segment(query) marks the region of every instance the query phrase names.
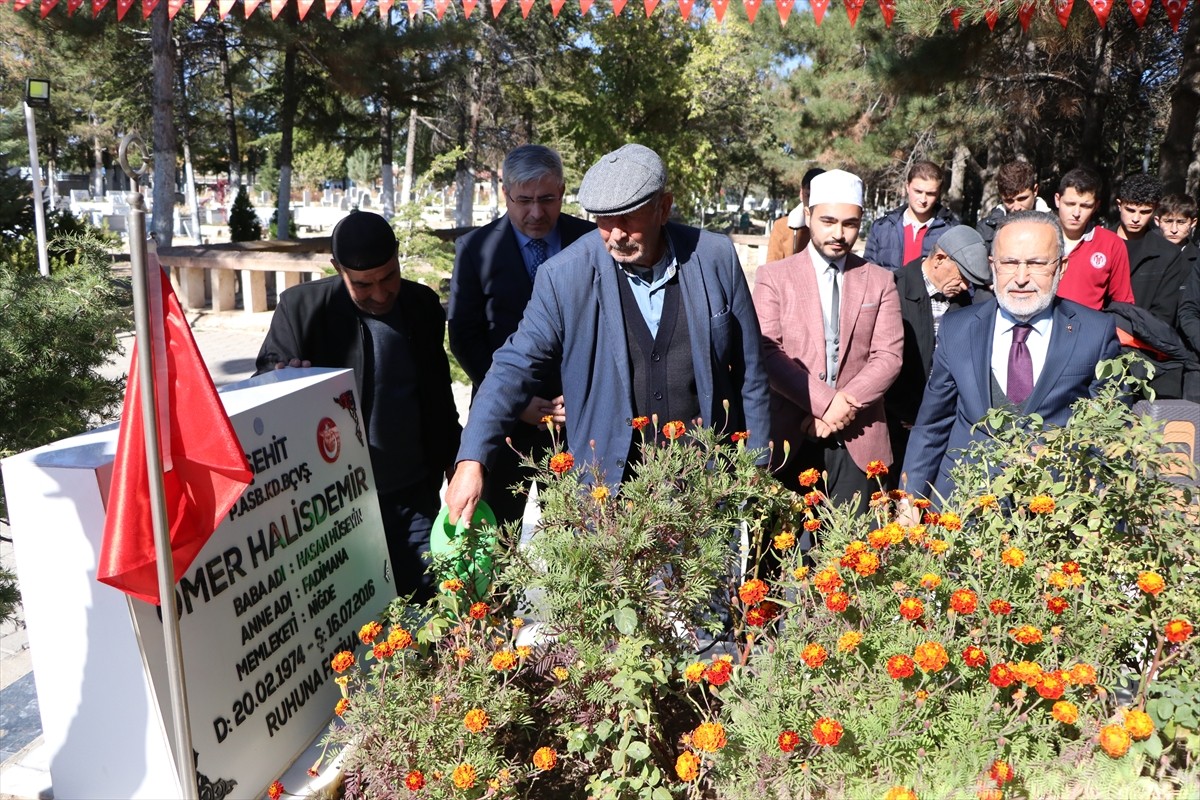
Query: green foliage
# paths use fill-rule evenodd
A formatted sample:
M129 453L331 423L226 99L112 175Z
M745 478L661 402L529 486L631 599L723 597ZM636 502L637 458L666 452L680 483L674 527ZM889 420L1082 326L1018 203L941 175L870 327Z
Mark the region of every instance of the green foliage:
M17 575L6 569L0 567L0 627L15 619L16 610L20 602L20 594L17 582Z
M234 242L257 241L262 238L262 227L257 215L251 203L245 186L239 188L231 208L229 218L230 239Z
M357 185L363 187L373 186L380 178L380 172L381 166L378 154L367 148L358 148L346 160L346 171L351 180Z
M299 151L294 160L294 177L297 185L315 191L320 191L326 179L339 178L345 174L346 158L342 150L336 146L325 142L319 142Z

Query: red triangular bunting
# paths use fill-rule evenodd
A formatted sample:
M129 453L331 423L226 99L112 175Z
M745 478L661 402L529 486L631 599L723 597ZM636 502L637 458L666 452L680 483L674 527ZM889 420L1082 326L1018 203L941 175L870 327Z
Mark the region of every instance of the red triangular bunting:
M688 19L693 8L695 0L678 0L681 15L684 20Z
M896 5L895 0L879 0L880 7L884 18L886 27L890 28L893 22L896 11Z
M994 6L985 12L985 19L990 31L993 31L999 17L999 12Z
M960 27L963 12L961 8L952 8L949 13L954 30L958 31Z
M365 5L366 0L350 0L350 11L353 19L357 19L362 10Z
M855 27L857 19L863 7L865 0L844 0L845 7L848 18L852 27Z
M816 25L820 27L831 0L811 0L811 7Z
M117 16L119 21L123 20L123 18L133 4L133 0L117 0ZM24 7L24 2L21 6ZM14 2L14 9L16 6Z
M14 6L13 4L14 11L18 11L22 10L29 4L30 0L14 0Z
M40 18L44 19L58 3L58 0L41 0L39 12Z
M522 17L527 19L529 14L532 9L535 0L519 0L519 6Z
M1031 24L1032 19L1036 10L1036 0L1028 0L1019 7L1018 12L1018 17L1023 30L1027 33Z
M622 12L627 3L627 0L612 0L612 4L613 16L619 16Z
M338 8L340 6L341 0L324 0L324 9L327 19L332 19ZM219 4L228 1L226 0L219 0Z
M1055 9L1056 15L1061 25L1064 29L1067 27L1071 13L1074 4L1074 0L1055 0Z
M1088 0L1101 26L1105 28L1112 9L1112 0Z
M658 7L660 0L644 0L644 4L645 14L647 18L651 17L655 9Z
M168 18L173 20L177 14L181 11L185 3L185 0L168 0Z
M220 20L224 21L231 12L237 0L218 0L218 11Z
M753 23L755 19L762 2L762 0L743 0L743 4L745 8L749 22Z
M490 6L493 14L493 18L497 18L506 4L508 0L491 0Z
M312 5L315 0L297 0L297 4L298 16L300 20L304 20Z
M1149 13L1151 6L1151 0L1128 0L1128 4L1136 23L1140 28L1144 25Z
M436 17L439 21L442 20L450 5L451 0L435 0L434 4Z
M83 0L68 0L67 11L69 17L73 16L76 11L82 6Z
M782 25L786 23L793 9L795 0L776 0L776 6L780 19Z
M91 0L91 7L93 14L93 18L96 18L107 5L110 0ZM15 1L14 3L14 8L16 8Z
M580 0L580 8L581 14L586 15L590 11L594 4L594 0Z
M549 0L553 18L557 18L565 4L566 0Z
M249 19L250 17L260 4L261 4L262 0L245 0L243 5L244 9L244 18ZM176 0L170 0L173 2Z
M462 0L463 9L465 18L469 19L477 4L477 0Z
M1188 0L1162 0L1162 4L1174 31L1178 32L1180 22L1185 12Z
M142 0L143 19L148 19L151 14L158 5L158 0Z
M716 18L720 22L722 22L731 0L713 0L713 7Z
M211 0L195 0L194 7L194 20L199 21L207 9Z
M271 13L272 19L276 19L286 6L288 0L270 0L271 4ZM201 0L196 0L198 4Z
M423 0L407 0L406 5L410 18L415 18L420 15L423 9Z

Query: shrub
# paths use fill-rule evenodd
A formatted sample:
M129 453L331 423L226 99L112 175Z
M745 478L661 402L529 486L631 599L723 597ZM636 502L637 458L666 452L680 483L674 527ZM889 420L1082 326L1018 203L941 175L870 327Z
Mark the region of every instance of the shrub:
M245 186L239 188L230 211L229 221L230 237L232 242L255 241L262 239L262 228L261 223L251 203Z

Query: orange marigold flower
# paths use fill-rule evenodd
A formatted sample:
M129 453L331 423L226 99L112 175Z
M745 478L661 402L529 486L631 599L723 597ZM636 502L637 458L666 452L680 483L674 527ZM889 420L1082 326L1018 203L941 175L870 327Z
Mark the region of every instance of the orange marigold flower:
M811 507L817 505L823 500L824 496L819 490L814 490L807 493L802 497L806 505Z
M892 489L894 490L889 490L888 495L891 500L898 501L908 498L909 496L907 492L899 489Z
M804 521L803 526L805 530L811 533L817 531L820 527L820 520L816 519L808 519Z
M456 659L461 662L467 661L471 658L472 652L470 648L465 646L463 646L456 649L454 654Z
M348 698L340 698L336 704L334 711L337 716L342 716L350 707L350 702Z
M1040 665L1036 662L1024 660L1009 665L1017 679L1030 686L1036 685L1042 678L1044 673Z
M1067 561L1062 563L1060 568L1064 574L1072 576L1081 574L1081 565L1074 561Z
M859 555L857 562L854 567L855 572L864 577L868 577L872 575L879 569L880 563L880 558L874 553L870 552L866 552Z
M525 626L525 619L518 617L516 617L511 620L511 624L514 630L518 630Z
M517 656L511 651L505 649L494 654L491 659L491 668L497 671L506 671L514 669L517 665L518 661Z
M978 800L1003 800L1003 791L996 787L987 787L978 789L976 795Z
M1017 642L1026 645L1034 645L1042 642L1042 634L1041 630L1031 625L1025 624L1010 630L1010 633Z
M1013 568L1018 568L1023 566L1025 562L1025 553L1017 547L1010 547L1002 552L1001 557L1002 563Z
M755 605L763 601L769 593L769 587L765 582L759 579L755 578L746 582L739 588L738 593L739 597L744 604L749 605Z
M949 660L947 652L940 643L928 641L917 646L914 655L914 660L925 672L938 672L946 666Z
M707 666L699 661L690 665L685 669L684 674L685 681L692 683L699 683L703 678Z
M923 614L924 608L922 601L914 597L906 597L901 600L899 608L899 613L904 619L911 620L916 620Z
M925 573L922 577L920 582L922 587L930 590L935 589L941 584L942 580L940 576L932 573Z
M969 645L964 650L962 654L964 663L969 667L976 668L986 666L988 662L986 654L981 648L976 645Z
M422 772L418 770L411 770L405 778L405 787L411 791L417 791L425 787L426 781Z
M675 420L667 422L663 427L662 431L665 437L670 440L675 440L682 436L686 431L686 427L682 421Z
M800 737L794 730L785 730L779 734L777 741L780 751L787 753L793 752L800 742Z
M812 731L813 740L819 745L832 747L837 745L842 737L844 732L842 725L835 718L821 717L814 724Z
M745 619L747 624L754 627L763 627L773 620L779 613L781 609L779 605L771 601L765 601L746 610Z
M996 759L989 770L989 776L996 782L998 786L1002 786L1006 783L1010 782L1014 779L1015 774L1011 766L1006 761Z
M1054 719L1064 724L1073 725L1078 719L1079 711L1077 706L1071 701L1060 700L1052 706L1051 714Z
M393 628L389 633L387 641L390 646L396 650L406 649L412 645L414 640L410 632L403 628Z
M1095 685L1097 678L1097 673L1093 666L1086 664L1077 664L1071 668L1069 673L1071 682L1076 685Z
M832 567L826 567L821 570L814 576L813 585L823 594L827 594L840 588L844 584L836 569Z
M1012 613L1012 605L1008 601L1001 599L994 599L989 602L988 607L990 612L995 615L1006 615Z
M635 430L640 430L648 426L652 420L647 416L639 416L632 419L630 423Z
M1055 501L1050 497L1046 495L1038 495L1031 499L1029 505L1029 509L1032 513L1039 514L1047 514L1051 512L1055 509Z
M1176 618L1169 621L1165 627L1164 632L1165 638L1172 643L1180 643L1186 640L1192 635L1193 627L1188 620L1181 618Z
M1155 572L1148 571L1144 571L1139 574L1137 582L1138 587L1144 592L1155 597L1165 589L1165 582L1163 578Z
M375 639L383 630L382 625L377 621L371 621L360 628L358 635L361 642L368 645L373 643Z
M605 485L600 485L595 487L591 491L591 497L598 503L602 504L606 501L610 494L609 488Z
M851 652L856 649L861 642L863 637L861 633L857 631L848 631L840 636L837 643L837 650L840 652Z
M801 653L801 658L807 666L813 669L818 669L823 665L827 658L828 654L825 648L821 645L817 643L809 643L803 649Z
M915 671L915 663L911 657L905 654L891 656L886 663L886 669L890 677L897 680L903 679L912 676Z
M1003 663L994 664L989 673L989 682L998 688L1006 688L1013 683L1017 676L1007 664Z
M1124 756L1130 747L1131 741L1129 733L1122 725L1110 724L1101 728L1098 737L1100 747L1111 757L1115 759Z
M814 468L810 468L801 472L798 479L800 486L810 488L816 484L820 478L820 473Z
M566 668L561 666L557 666L552 669L552 673L558 681L563 681L567 680L570 674L569 670ZM692 665L701 667L701 676L702 674L702 665ZM694 682L698 682L699 678L696 678Z
M923 498L917 498L912 501L913 507L919 510L924 510L930 508L932 504L930 500Z
M490 722L489 717L485 710L478 708L473 708L466 713L464 720L464 726L470 733L479 733L486 729Z
M738 443L748 439L749 435L749 431L740 431L732 433L730 438L733 443Z
M810 571L809 566L798 566L792 573L795 580L802 581L806 579Z
M776 549L783 550L789 550L795 546L796 542L795 534L790 531L784 531L774 537L773 544Z
M465 586L464 582L458 578L446 579L441 584L441 588L446 591L451 592L461 591Z
M690 751L686 751L677 758L675 767L676 773L681 780L689 782L696 780L699 775L700 759L695 754Z
M1125 713L1124 725L1126 730L1134 740L1144 740L1149 738L1155 731L1155 726L1150 716L1141 710L1130 710Z
M704 673L704 678L713 686L722 686L730 680L733 668L731 661L718 657L707 668Z
M477 774L474 766L468 763L462 763L455 768L452 774L452 779L455 786L460 789L468 789L474 787L477 781Z
M873 460L868 462L866 469L867 478L873 478L879 476L888 474L888 467L881 461L877 460Z
M951 512L944 512L939 516L938 524L942 527L948 530L952 530L956 531L962 529L962 522L961 518L957 513Z
M986 494L976 499L977 508L984 509L994 508L998 507L998 499L996 495L992 494Z
M975 592L969 589L961 588L954 591L951 595L949 602L951 609L960 614L965 615L970 614L975 612L977 607L977 596Z
M268 789L267 793L270 800L278 800L285 791L283 784L277 780L272 782Z
M1041 697L1052 700L1056 700L1062 697L1066 687L1066 683L1060 675L1054 671L1043 675L1036 685L1036 690Z
M727 743L727 738L723 725L716 722L703 722L692 733L692 743L697 749L707 752L714 753L725 747Z
M840 613L846 610L850 603L850 598L847 593L840 591L833 591L826 596L825 603L827 608L835 613Z
M527 645L521 645L516 648L516 652L519 658L524 659L528 658L532 652L532 647Z
M557 753L552 747L544 746L535 751L533 758L533 763L536 768L542 771L548 771L553 769L557 762Z
M568 452L561 452L556 454L550 459L549 466L551 471L560 476L571 470L574 465L574 456Z
M1070 583L1069 577L1064 573L1060 571L1053 571L1047 578L1048 583L1054 588L1059 589L1064 589L1068 587Z
M1046 606L1049 611L1056 615L1062 615L1069 607L1069 601L1061 596L1051 596L1046 599Z
M923 702L928 699L929 692L925 690L918 690L915 694L915 699L919 702Z
M468 613L471 618L477 620L482 620L486 618L488 614L489 608L487 604L483 602L475 602L470 607Z
M372 654L376 660L382 660L393 657L397 649L388 639L375 644L372 649Z
M351 652L347 651L341 651L334 656L331 661L331 667L337 673L342 673L354 664L354 658Z
M891 539L887 532L883 529L876 529L869 533L867 539L867 543L873 548L877 550L881 550L887 547L891 544ZM842 564L852 569L853 565Z
M949 546L946 541L939 539L932 539L927 542L926 545L935 555L940 555L946 552Z
M884 800L918 800L916 793L912 790L906 787L900 786L893 786L884 794Z
M927 511L922 515L922 523L926 525L937 525L940 520L940 516L939 512Z

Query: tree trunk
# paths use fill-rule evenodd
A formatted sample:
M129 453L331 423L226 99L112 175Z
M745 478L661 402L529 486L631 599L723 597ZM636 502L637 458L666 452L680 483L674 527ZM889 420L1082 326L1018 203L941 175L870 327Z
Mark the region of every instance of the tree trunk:
M1113 59L1110 30L1106 27L1101 29L1096 39L1094 59L1095 65L1091 83L1092 90L1086 99L1082 131L1080 138L1080 161L1085 165L1096 167L1103 161L1104 137L1104 120L1110 96Z
M963 210L964 186L968 160L970 156L970 150L961 143L956 146L952 161L950 184L946 193L945 200L947 205L953 212L961 217Z
M393 140L394 136L392 108L386 99L381 102L380 110L381 120L380 136L381 154L381 201L383 216L390 221L395 213L395 198L393 168Z
M1168 124L1160 148L1159 175L1167 192L1182 192L1189 189L1194 194L1196 190L1196 180L1189 180L1189 171L1197 158L1195 142L1200 121L1200 2L1192 2L1192 10L1182 45L1182 59L1177 83L1171 97L1171 108Z
M296 74L297 44L293 41L286 46L284 61L283 88L283 98L280 111L281 139L278 161L279 173L279 192L277 206L277 216L276 237L281 240L289 240L291 178L293 155L293 141L294 125L298 102L298 88L296 84Z
M152 78L153 221L152 232L159 247L166 247L172 244L176 180L176 131L173 118L175 63L177 56L171 32L167 4L160 3L152 13L151 26Z
M415 106L410 111L406 147L405 164L401 191L402 203L407 204L415 202L413 194L414 185L415 153L415 144L417 121L417 114Z
M460 144L465 146L466 152L456 166L456 201L455 222L457 227L473 227L474 183L474 163L478 154L477 145L478 130L481 112L480 91L482 57L476 52L469 78L470 98L468 102L468 116L460 130Z
M194 241L198 244L202 244L203 240L201 235L199 210L190 147L189 107L187 93L187 85L184 66L184 59L181 54L177 59L180 96L180 112L179 134L183 147L185 182L185 197L191 215Z
M94 164L92 170L92 194L95 199L104 196L105 192L103 153L98 135L93 134L93 154ZM92 117L92 123L94 127L98 126L98 122L94 115Z
M240 156L233 94L232 77L229 63L227 39L225 33L224 23L219 23L217 27L218 43L218 54L223 86L224 111L227 136L227 150L229 185L231 192L235 197L241 184Z

